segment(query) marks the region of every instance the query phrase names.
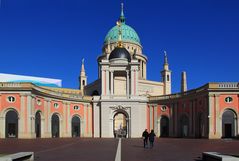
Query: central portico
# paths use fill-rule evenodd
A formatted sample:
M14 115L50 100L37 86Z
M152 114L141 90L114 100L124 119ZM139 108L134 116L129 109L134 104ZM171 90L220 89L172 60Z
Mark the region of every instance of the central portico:
M95 109L94 114L95 132L94 137L116 137L119 133L126 137L139 137L146 126L146 109L147 97L138 95L138 79L139 63L133 56L131 59L130 53L123 47L117 46L110 54L110 56L103 60L99 63L101 71L101 83L102 91L100 97L94 95L94 105ZM124 118L124 126L120 127L116 127L116 115L121 114Z
M80 81L80 86L85 95L91 95L93 98L93 125L94 137L112 138L119 136L128 138L135 137L141 137L143 131L147 128L154 128L153 126L147 127L149 123L149 118L155 114L147 107L148 100L148 96L171 94L171 72L168 67L167 61L167 57L165 54L165 67L161 74L163 82L147 81L147 58L143 52L139 36L133 28L126 24L123 9L123 5L121 9L121 14L116 26L110 29L105 38L102 49L102 53L98 58L98 79L90 84L86 84L87 81L85 73L84 66L82 66Z

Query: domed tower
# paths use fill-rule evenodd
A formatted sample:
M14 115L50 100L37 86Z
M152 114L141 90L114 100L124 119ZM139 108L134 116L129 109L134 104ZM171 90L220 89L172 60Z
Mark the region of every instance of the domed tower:
M139 73L138 78L141 79L146 79L146 68L147 58L142 52L142 47L139 36L138 35L134 29L130 26L126 24L126 20L124 15L123 4L122 2L121 7L121 14L119 20L121 24L121 31L120 31L122 36L121 38L123 47L130 53L131 58L134 57L134 59L137 59L140 65ZM119 28L117 25L110 29L105 38L102 50L102 55L98 57L98 62L99 62L103 59L108 59L112 51L117 47L117 43L119 39ZM100 73L100 68L99 71Z

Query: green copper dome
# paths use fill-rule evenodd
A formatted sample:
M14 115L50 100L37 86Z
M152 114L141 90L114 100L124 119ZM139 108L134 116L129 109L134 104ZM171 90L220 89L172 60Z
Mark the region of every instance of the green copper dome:
M130 42L135 43L139 45L141 45L139 36L138 35L135 30L131 27L123 23L121 27L122 33L122 41L125 42ZM108 33L105 38L104 43L107 43L108 41L113 42L117 42L119 38L119 30L118 26L114 26Z
M125 18L123 10L123 4L121 4L121 12L120 19L119 19L121 23L121 28L122 34L121 38L123 42L129 42L137 44L141 46L140 39L138 35L135 30L131 27L125 24ZM110 29L110 30L106 36L104 42L106 44L107 44L109 40L109 42L118 42L119 38L119 28L117 25Z

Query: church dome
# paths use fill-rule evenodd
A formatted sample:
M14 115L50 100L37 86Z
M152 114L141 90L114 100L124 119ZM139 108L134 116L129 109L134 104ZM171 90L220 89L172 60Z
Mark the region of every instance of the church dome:
M121 14L119 20L121 23L121 32L122 36L121 37L123 42L135 43L136 44L141 46L140 39L138 35L135 30L131 27L125 24L125 18L123 8L123 4L121 4ZM104 40L104 43L107 44L108 42L113 43L118 41L119 37L118 38L120 30L118 26L117 25L110 29L106 36Z
M140 39L138 35L135 30L131 27L127 25L124 23L123 22L121 27L122 33L122 41L125 42L129 42L137 44L141 46ZM114 26L108 33L105 38L104 43L106 44L108 41L113 42L117 42L119 38L118 39L119 28L118 26Z
M116 47L111 53L109 57L109 60L111 60L119 58L123 59L127 59L128 63L129 62L131 61L131 57L129 52L124 48L120 47Z

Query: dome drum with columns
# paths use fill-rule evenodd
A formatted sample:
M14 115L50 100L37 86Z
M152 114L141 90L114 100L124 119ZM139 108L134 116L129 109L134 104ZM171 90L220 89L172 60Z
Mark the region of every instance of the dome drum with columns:
M126 49L130 54L132 58L133 56L139 61L140 65L139 79L146 79L146 69L147 57L143 54L142 50L142 46L140 40L140 39L136 31L130 26L126 24L125 19L123 8L123 4L122 3L121 10L121 14L119 20L119 21L121 24L121 28L122 35L121 40L122 38L122 43L125 49ZM117 47L117 43L119 38L119 28L117 25L110 29L110 30L107 34L104 40L104 43L102 51L103 52L102 56L99 56L98 58L98 62L102 60L103 59L107 58L110 53Z

